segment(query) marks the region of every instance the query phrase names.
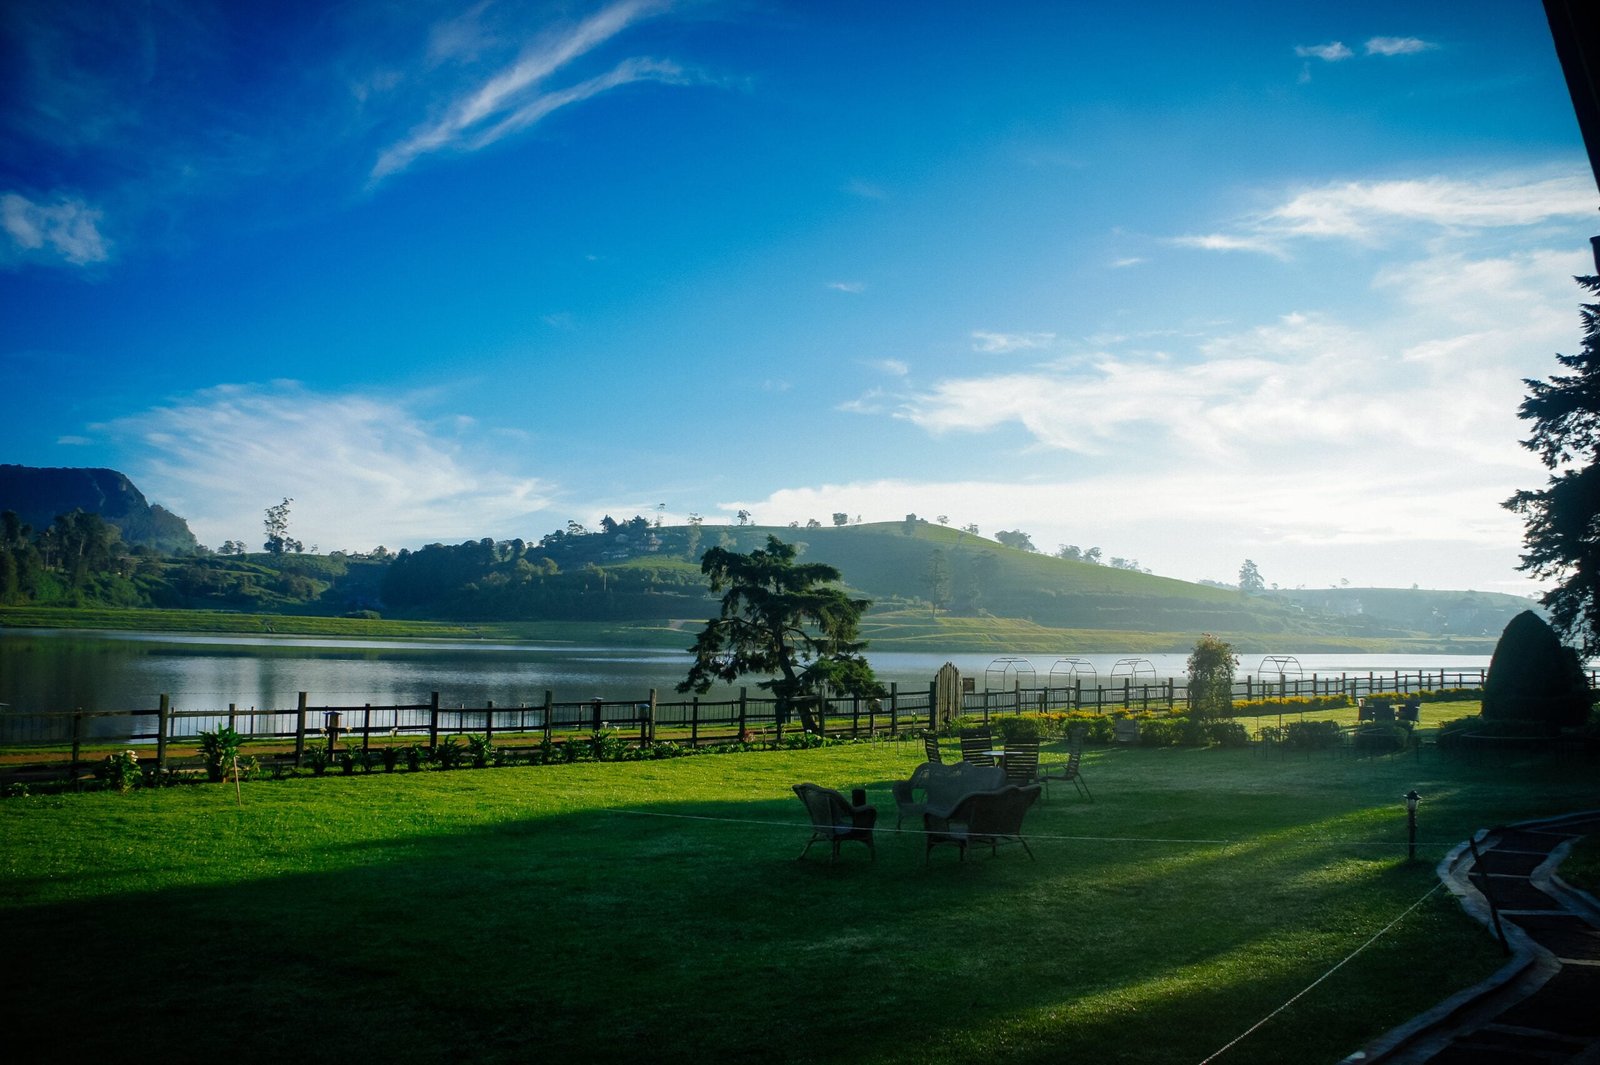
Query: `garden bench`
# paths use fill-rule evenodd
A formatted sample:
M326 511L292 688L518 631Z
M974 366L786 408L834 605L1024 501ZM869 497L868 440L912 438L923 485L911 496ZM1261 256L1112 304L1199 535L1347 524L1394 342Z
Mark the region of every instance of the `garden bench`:
M1114 723L1114 740L1118 743L1137 743L1139 736L1139 725L1136 719L1121 718Z
M892 792L898 808L897 829L906 817L931 813L945 815L970 794L997 789L1005 784L1005 770L998 766L981 766L966 761L953 763L925 762L918 766L909 779L892 783ZM924 794L920 802L914 794L919 790Z

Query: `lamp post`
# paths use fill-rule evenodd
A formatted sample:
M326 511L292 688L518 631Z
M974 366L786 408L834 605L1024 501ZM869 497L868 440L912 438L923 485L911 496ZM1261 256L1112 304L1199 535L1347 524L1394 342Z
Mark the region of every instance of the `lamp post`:
M1421 797L1414 788L1403 796L1406 806L1408 826L1408 861L1415 861L1416 853L1417 826L1416 817L1417 808Z

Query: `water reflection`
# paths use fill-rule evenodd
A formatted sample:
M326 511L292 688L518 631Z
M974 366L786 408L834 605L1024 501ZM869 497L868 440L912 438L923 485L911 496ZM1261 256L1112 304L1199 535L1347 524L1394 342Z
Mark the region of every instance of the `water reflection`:
M663 700L679 698L671 689L688 672L689 654L675 650L473 641L364 641L312 637L84 632L57 630L0 630L0 701L13 713L149 709L166 693L179 710L294 709L299 691L307 691L313 704L376 705L424 702L437 690L444 706L541 705L548 690L559 700L637 700L655 687ZM1303 676L1331 677L1423 669L1456 672L1486 669L1489 656L1298 654ZM924 688L947 660L984 689L989 668L1001 656L991 653L881 652L868 656L882 679L909 688ZM1185 676L1186 654L1153 654L1146 657L1157 681ZM1122 654L1076 655L1107 685ZM1060 655L1015 655L1031 664L1039 684L1047 683ZM1254 675L1263 656L1241 656L1239 676Z

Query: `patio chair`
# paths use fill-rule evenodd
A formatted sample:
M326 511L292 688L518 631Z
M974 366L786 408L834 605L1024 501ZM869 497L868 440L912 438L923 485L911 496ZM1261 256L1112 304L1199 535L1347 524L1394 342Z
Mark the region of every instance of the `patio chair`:
M819 841L828 841L831 846L830 863L838 859L840 843L853 840L867 845L871 858L875 861L875 846L873 835L877 812L871 804L854 805L843 795L837 791L808 782L793 785L793 790L804 805L811 820L812 834L797 860L804 858L811 845Z
M994 742L988 728L977 729L963 730L959 736L962 753L962 760L980 766L994 766L994 759L989 753Z
M1036 783L1039 765L1039 745L1038 740L1007 742L1003 764L1007 784L1022 786Z
M942 755L936 734L930 731L924 734L926 761L934 763L943 763Z
M1041 792L1039 784L1022 787L1009 785L996 790L976 793L966 797L947 816L925 813L925 865L929 861L933 847L946 843L956 845L963 862L970 845L989 845L993 857L1001 844L1019 843L1032 861L1034 857L1021 831L1024 817Z
M1048 767L1040 771L1037 778L1047 789L1050 781L1072 782L1078 792L1093 802L1093 798L1082 775L1081 767L1082 747L1082 735L1076 735L1072 738L1067 762L1055 767Z

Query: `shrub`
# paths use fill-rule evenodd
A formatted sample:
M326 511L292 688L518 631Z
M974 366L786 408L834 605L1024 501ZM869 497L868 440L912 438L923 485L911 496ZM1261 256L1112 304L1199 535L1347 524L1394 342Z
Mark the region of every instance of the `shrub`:
M473 769L485 769L496 750L491 740L487 736L473 735L467 738L467 755Z
M393 772L399 760L401 749L393 744L381 748L380 755L385 772Z
M419 742L414 742L405 749L405 754L408 770L412 772L421 771L431 760L431 751Z
M106 756L95 770L95 776L119 792L126 792L141 783L142 777L136 750L129 749Z
M241 749L242 737L232 728L224 725L213 731L203 731L199 732L201 757L209 780L216 783L224 780L227 772L233 765Z
M325 774L329 764L329 754L326 748L317 743L306 748L304 753L305 761L312 770L314 775L319 777Z
M1248 731L1243 724L1236 721L1215 721L1207 724L1206 730L1209 741L1223 747L1234 748L1247 747L1250 742Z
M1354 747L1358 752L1368 754L1390 753L1407 748L1411 734L1404 725L1370 722L1358 727L1354 735Z
M1040 740L1044 729L1040 719L1034 715L1019 715L999 718L994 724L1004 743L1035 742Z
M1293 749L1306 750L1316 750L1329 749L1338 745L1343 734L1337 722L1324 720L1292 722L1286 726L1283 731L1285 744Z
M595 761L613 761L620 760L622 752L626 746L625 742L619 738L615 730L609 729L601 729L592 733L588 739L589 753Z
M446 737L435 746L432 751L432 760L442 770L452 770L460 764L464 754L464 749L460 741L454 737Z
M1588 719L1594 700L1576 650L1563 646L1553 629L1533 611L1524 611L1507 623L1493 654L1483 690L1482 713L1485 720L1545 721L1553 728L1580 725Z

